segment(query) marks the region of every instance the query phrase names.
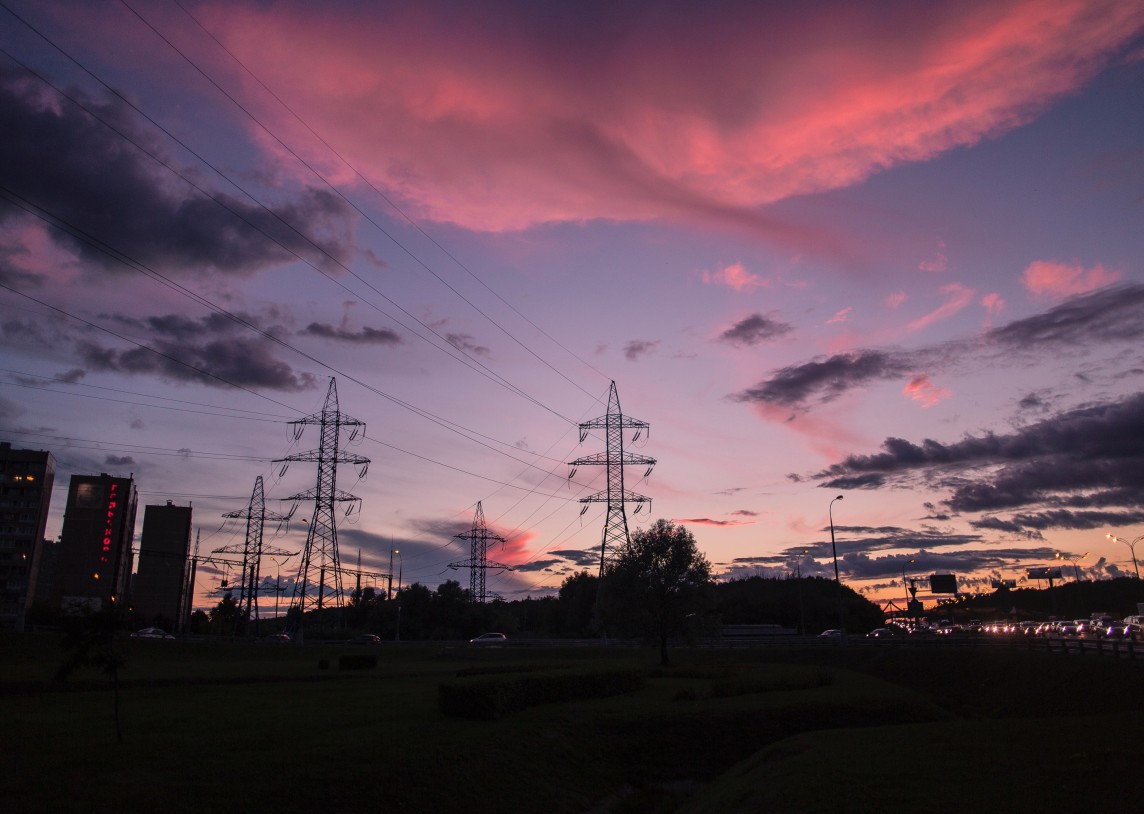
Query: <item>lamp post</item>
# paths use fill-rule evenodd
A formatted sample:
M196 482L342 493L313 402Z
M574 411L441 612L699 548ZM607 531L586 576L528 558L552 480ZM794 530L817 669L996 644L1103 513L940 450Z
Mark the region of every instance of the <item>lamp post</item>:
M399 549L395 549L391 546L389 561L389 569L387 585L387 602L392 598L392 587L393 557L395 553L400 555Z
M1072 562L1074 569L1074 577L1075 581L1080 582L1079 575L1078 561L1088 556L1088 552L1078 556L1068 556L1058 552L1056 554L1056 558Z
M1139 536L1130 541L1109 533L1106 538L1121 542L1129 546L1132 555L1132 559L1137 579L1139 580L1140 576L1138 564L1135 553L1135 545L1142 539L1144 539L1144 535Z
M916 563L916 559L912 558L902 565L902 582L905 595L906 609L907 613L909 610L909 605L910 601L909 588L906 581L906 570L908 565Z
M834 526L832 516L832 508L833 502L843 499L843 495L839 495L831 500L828 506L828 513L830 524L832 551L836 583L839 625L843 642L845 641L846 633L846 628L844 619L843 604L836 547Z

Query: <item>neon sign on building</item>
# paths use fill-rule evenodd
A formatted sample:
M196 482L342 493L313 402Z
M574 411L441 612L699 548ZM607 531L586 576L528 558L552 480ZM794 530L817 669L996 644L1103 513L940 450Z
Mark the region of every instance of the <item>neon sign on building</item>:
M118 503L118 484L113 482L110 486L109 494L105 514L105 526L102 539L102 547L100 559L100 563L109 563L111 554L115 520Z

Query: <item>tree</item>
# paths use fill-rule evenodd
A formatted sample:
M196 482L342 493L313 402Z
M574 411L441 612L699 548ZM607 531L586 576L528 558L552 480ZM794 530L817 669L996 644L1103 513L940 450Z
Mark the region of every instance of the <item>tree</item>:
M685 527L660 519L646 529L632 533L628 547L621 552L612 566L606 571L603 590L609 606L625 610L647 631L658 637L662 664L669 664L667 645L669 637L682 629L687 618L698 612L706 602L711 581L711 564L698 549L694 536Z

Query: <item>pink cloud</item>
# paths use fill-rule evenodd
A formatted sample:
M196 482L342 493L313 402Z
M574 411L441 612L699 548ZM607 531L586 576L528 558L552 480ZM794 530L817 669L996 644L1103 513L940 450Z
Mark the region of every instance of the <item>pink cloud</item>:
M947 271L948 267L948 260L945 251L945 245L944 241L939 241L938 246L938 250L933 258L920 262L918 268L923 271L938 273Z
M837 324L845 322L854 308L851 306L847 306L834 314L825 324Z
M938 308L910 323L906 328L910 331L916 331L925 328L934 323L947 318L959 312L971 303L976 292L959 283L954 283L941 287L940 291L947 296L946 302Z
M909 381L903 389L903 393L912 399L921 403L923 407L928 408L933 406L950 397L952 393L948 388L940 387L933 384L928 375L923 373L915 376Z
M907 294L903 291L898 291L892 293L886 297L885 304L892 309L896 309L908 299Z
M977 4L842 4L777 15L769 4L744 4L732 14L693 12L686 6L625 5L603 18L564 14L557 25L547 3L462 4L425 2L365 13L367 6L287 1L270 5L221 2L200 9L199 16L267 85L288 93L292 106L356 168L418 216L496 232L552 222L714 218L743 221L783 238L807 238L758 215L757 207L789 196L843 187L902 162L921 161L1022 125L1094 76L1144 25L1144 5L1121 2L1014 0ZM355 176L271 101L252 102L299 152L325 169L334 182L356 182ZM235 81L247 82L252 100L266 95L236 70ZM276 155L282 150L251 126L255 138Z
M767 286L767 282L757 275L747 271L741 263L735 263L715 272L702 271L702 281L706 284L717 284L727 286L739 292Z
M998 294L994 292L984 295L980 302L981 306L985 309L988 317L1000 315L1004 310L1006 305L1005 300Z
M1022 277L1022 284L1036 297L1046 299L1060 299L1086 293L1113 283L1121 278L1123 272L1108 270L1101 263L1086 269L1078 263L1068 264L1051 261L1038 260L1030 264L1025 270Z

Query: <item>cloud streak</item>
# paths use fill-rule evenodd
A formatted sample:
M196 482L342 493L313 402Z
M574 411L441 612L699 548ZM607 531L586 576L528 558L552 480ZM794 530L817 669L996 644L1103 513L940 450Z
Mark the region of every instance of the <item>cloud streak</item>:
M1144 25L1144 10L1129 2L1058 2L1047 15L1042 3L1023 0L977 5L834 5L829 14L786 15L765 4L721 1L697 14L690 6L642 2L601 8L591 3L566 8L520 1L485 8L433 3L391 8L385 15L359 16L352 4L277 3L272 12L259 4L215 3L200 9L207 26L274 87L286 87L355 165L399 194L424 217L488 231L519 229L542 223L600 218L631 220L710 216L722 209L742 211L794 195L849 186L888 166L926 159L1018 126L1088 80ZM339 171L317 147L312 157ZM433 61L423 58L431 42Z
M1085 347L1115 342L1132 342L1144 338L1144 285L1115 286L1072 299L1039 314L986 331L981 337L922 347L911 351L864 349L817 359L779 369L756 385L729 396L734 401L805 411L837 399L849 391L883 381L905 381L904 387L917 388L924 383L915 378L919 369L935 371L970 362L986 360L995 365L1013 364L1017 355L1066 355L1081 352ZM930 389L930 396L944 394Z

